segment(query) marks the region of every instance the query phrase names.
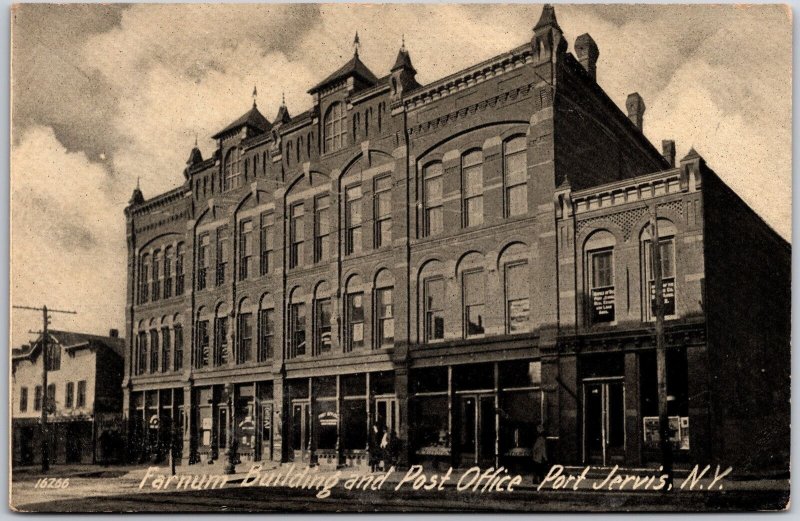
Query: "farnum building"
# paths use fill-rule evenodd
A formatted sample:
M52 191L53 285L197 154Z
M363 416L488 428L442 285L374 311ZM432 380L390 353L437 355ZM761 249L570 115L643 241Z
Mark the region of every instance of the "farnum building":
M641 465L657 461L657 397L652 305L651 212L656 212L667 310L669 414L678 461L783 467L788 459L790 249L693 151L677 163L672 141L657 151L641 132L645 105L638 93L628 97L625 115L596 84L597 45L587 33L577 38L572 55L551 6L545 7L528 43L428 85L418 84L409 51L402 47L388 74L378 79L357 55L310 90L312 109L292 117L284 103L272 122L255 107L215 135L217 147L209 159L193 148L180 187L147 200L137 188L126 212L128 245L127 356L123 383L132 455L143 458L164 455L171 435L180 439L184 462L221 458L233 439L242 460L300 461L328 465L359 465L365 463L369 424L377 422L398 433L401 463L525 465L538 423L545 425L554 462Z

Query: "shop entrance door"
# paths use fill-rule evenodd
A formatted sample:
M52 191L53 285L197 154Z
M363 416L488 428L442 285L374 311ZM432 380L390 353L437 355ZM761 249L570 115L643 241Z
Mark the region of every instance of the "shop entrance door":
M494 396L478 395L467 395L461 397L461 433L460 442L462 460L463 464L477 464L483 466L494 466L496 433L495 422L495 411Z
M583 389L584 393L583 397L584 405L583 409L584 461L588 463L607 465L624 461L626 440L625 435L625 395L624 384L621 379L607 379L597 380L593 379L584 381Z
M310 450L310 403L307 401L292 401L292 416L291 435L293 461L298 462L309 462Z
M385 397L383 398L376 398L376 421L389 432L393 431L397 433L399 429L398 421L399 417L397 405L397 400L393 397L389 398Z
M273 457L273 450L272 435L273 429L272 425L273 417L273 407L271 403L261 405L260 416L256 424L260 426L260 435L259 439L260 447L260 461L271 461Z

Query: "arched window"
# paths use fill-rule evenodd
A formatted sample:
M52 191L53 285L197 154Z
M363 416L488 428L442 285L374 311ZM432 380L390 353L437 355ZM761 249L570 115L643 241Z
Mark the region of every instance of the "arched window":
M299 289L295 289L292 293L289 306L289 337L287 358L294 358L306 355L306 312L305 303Z
M163 294L165 299L172 297L173 270L174 252L172 246L168 246L165 248L163 272L164 281Z
M504 203L505 217L511 217L523 215L528 212L527 189L527 168L526 145L525 136L518 136L504 142L503 171Z
M173 371L181 371L183 368L184 346L184 338L183 327L181 323L181 319L179 314L176 314L173 319L174 352Z
M195 326L195 341L193 361L195 368L201 368L209 366L211 358L210 354L210 334L209 315L206 308L201 307L197 313L197 318Z
M286 163L288 167L291 164L293 148L293 142L289 141L288 140L286 147Z
M588 295L588 315L590 324L609 323L616 321L615 310L616 293L614 266L614 250L616 243L614 236L607 230L598 230L589 237L584 246L585 258L585 267Z
M220 304L217 308L215 315L214 328L214 366L220 366L227 365L230 359L228 345L228 330L229 308L224 304Z
M185 247L183 243L179 243L177 247L175 269L175 295L178 296L183 294L184 288L184 273L185 251Z
M149 278L151 274L150 271L150 258L148 254L143 254L140 266L140 280L139 303L147 303L149 296Z
M338 150L347 145L346 128L346 117L344 105L338 102L331 105L326 114L324 119L325 141L325 151L326 153Z
M462 156L461 166L462 174L462 195L463 227L477 226L483 224L483 155L481 150L475 150L467 153Z
M254 340L252 307L248 299L243 299L240 303L237 318L237 347L236 360L237 364L251 363L254 359L253 346Z
M239 187L241 182L241 157L239 148L233 147L226 153L224 164L224 174L223 191L234 189Z
M163 317L161 323L161 341L162 345L161 352L161 357L160 372L168 372L171 370L172 358L172 342L169 325L169 320L167 317Z
M263 295L259 306L258 335L259 340L258 349L258 362L264 362L272 358L274 353L274 338L276 331L274 304L270 295Z
M135 371L137 375L143 374L146 372L148 356L146 326L144 321L140 321L138 331L136 345L137 350L136 365Z
M330 285L326 282L320 282L316 287L314 296L313 337L313 351L314 355L325 354L331 352L332 342L332 328L331 324L332 316L332 306Z
M423 171L423 237L432 236L441 233L443 229L443 211L442 190L443 168L441 162L436 162L426 166Z
M156 319L152 319L150 323L149 367L148 372L151 373L157 373L159 368L159 335L158 326Z
M675 240L676 230L675 226L670 220L658 218L658 236L664 310L665 317L673 317L677 315L676 302L677 286L676 281L675 248ZM651 231L652 225L644 226L640 236L642 273L642 307L644 320L655 320L655 271L657 267L654 263Z
M375 328L374 341L374 345L376 349L391 347L394 343L394 308L393 301L394 277L386 268L377 275L375 283L375 296L374 319Z
M158 250L156 250L153 255L152 272L152 300L156 301L160 299L160 287L161 265L161 252Z
M344 351L348 352L359 349L364 348L364 287L363 282L359 276L355 275L349 278L346 285L345 302L345 338Z

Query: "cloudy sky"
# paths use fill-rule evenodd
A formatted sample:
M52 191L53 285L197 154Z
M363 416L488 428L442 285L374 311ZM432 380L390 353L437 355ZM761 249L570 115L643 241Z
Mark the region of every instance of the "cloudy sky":
M380 77L388 72L403 36L423 84L528 41L542 5L474 5L452 6L398 5L44 5L15 5L12 17L12 214L11 277L12 303L77 309L78 316L54 316L53 327L102 333L113 327L124 329L126 258L123 210L139 177L146 198L182 184L182 168L197 134L204 157L213 151L212 134L249 109L253 85L258 85L258 105L269 119L277 112L282 90L293 115L311 107L307 89L352 56L353 33L360 32L362 60ZM571 46L577 36L588 31L599 45L598 82L621 108L628 93L638 91L646 101L645 133L654 143L675 138L680 158L694 145L713 169L785 238L791 237L791 13L783 6L556 6L557 16ZM12 312L12 347L28 340L28 330L40 328L40 317L28 312Z

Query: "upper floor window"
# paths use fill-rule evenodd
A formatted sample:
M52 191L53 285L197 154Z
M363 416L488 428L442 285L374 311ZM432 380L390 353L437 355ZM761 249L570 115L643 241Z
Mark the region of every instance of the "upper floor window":
M592 323L614 322L615 318L615 294L613 260L613 249L607 249L588 252L591 269L590 280L591 318Z
M324 120L324 133L325 151L326 153L338 150L346 146L347 142L346 118L345 107L343 103L338 102L331 105L326 114Z
M158 373L159 355L159 331L153 328L150 332L150 345L149 364L148 373Z
M175 295L178 296L182 295L184 290L184 272L185 250L183 243L179 243L177 247L176 256L175 273L176 277L175 288Z
M240 223L239 244L239 279L244 280L250 277L253 252L253 221L248 219Z
M136 374L140 375L145 373L147 368L148 353L147 334L145 331L140 331L137 337L137 346L138 356L136 360Z
M60 369L61 355L61 346L51 341L47 342L47 371L55 371Z
M290 305L289 314L289 329L290 337L288 358L293 358L305 355L306 351L306 312L304 303L294 303Z
M66 385L65 394L65 408L73 408L74 400L74 383L69 381Z
M148 254L143 254L140 269L140 280L139 303L146 303L149 298L149 278L151 274L150 271L150 258Z
M47 387L45 406L49 412L54 412L56 404L56 386L54 383L50 383Z
M274 350L273 341L275 332L274 309L261 309L259 315L259 340L258 361L263 362L273 357Z
M160 288L161 266L161 252L158 250L156 250L153 255L152 274L152 300L156 301L160 299Z
M205 289L207 285L207 279L210 260L210 253L209 249L210 243L210 237L208 233L201 235L199 239L197 258L197 262L198 266L197 271L197 289L200 290Z
M170 369L170 365L172 361L172 357L171 340L169 328L165 326L162 326L161 331L162 345L161 372L168 372Z
M173 367L175 371L179 371L183 369L183 364L184 338L182 325L178 324L174 326L174 358Z
M380 248L384 246L391 245L392 241L391 229L392 227L392 211L391 198L392 180L391 176L383 176L375 180L374 203L375 227L375 236L374 240L375 248Z
M227 226L224 226L217 229L216 240L216 271L215 284L218 286L224 284L226 275L227 267L229 261L230 239Z
M394 318L393 291L393 287L383 287L377 289L375 298L376 308L375 314L376 322L376 346L379 348L392 346L394 342Z
M484 219L483 202L483 153L479 149L468 153L462 156L462 195L463 227L476 226L482 224Z
M227 153L225 157L223 172L224 173L223 184L223 192L240 187L241 182L241 153L239 148L233 146Z
M225 365L229 362L228 345L228 316L218 316L215 320L214 364L217 366Z
M484 272L481 270L463 272L462 279L463 297L464 336L469 337L483 335L485 332L485 305L486 283Z
M274 213L261 214L260 233L260 275L266 275L270 271L272 260L274 245Z
M195 347L194 364L196 368L208 367L210 360L210 345L209 320L198 320L196 324L196 340Z
M173 264L173 248L170 246L165 249L164 256L163 275L164 283L163 292L164 298L170 298L172 295L173 272L172 274Z
M239 364L251 362L253 359L253 320L252 313L240 313L237 318L238 324L238 338L237 361Z
M34 392L34 411L40 411L42 408L42 386L36 385Z
M505 266L506 328L508 334L530 331L530 311L529 288L528 265L525 261L521 262L510 263Z
M303 264L303 260L304 226L303 220L304 212L304 208L303 203L296 203L290 207L289 237L289 268L295 268Z
M674 237L676 232L673 224L665 219L658 219L658 225L660 266L662 281L662 289L664 308L664 315L668 317L676 315L676 277L675 254L675 242ZM649 226L641 235L642 247L642 263L644 280L646 280L647 294L644 307L645 319L650 320L654 319L656 315L655 272L656 266L654 265L653 246Z
M346 293L345 304L346 336L345 351L349 352L355 349L361 349L364 345L364 315L363 292Z
M440 340L444 338L444 279L440 277L437 277L424 280L424 289L423 293L424 305L424 338L425 342Z
M362 196L361 185L353 186L347 188L345 194L345 225L346 229L345 246L345 254L350 254L359 253L362 248L362 235L361 231L362 219Z
M504 142L503 172L504 200L505 217L511 217L524 215L528 212L527 189L527 168L526 145L525 137L519 136Z
M324 354L331 351L331 332L332 306L330 298L322 298L315 301L314 332L314 337L315 355Z
M327 259L330 254L330 220L329 197L328 195L317 196L314 202L315 206L314 231L314 263L319 262Z
M424 167L423 176L423 236L432 236L441 233L443 229L443 203L442 199L443 189L442 183L443 175L443 168L441 163L433 163Z
M28 387L20 387L20 395L19 408L20 412L26 412L28 407Z
M84 379L78 382L77 389L77 394L76 407L81 408L86 406L86 398L87 388L86 390L87 383Z

